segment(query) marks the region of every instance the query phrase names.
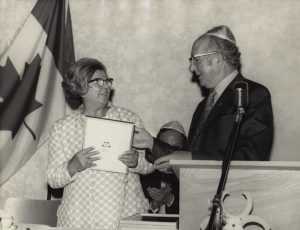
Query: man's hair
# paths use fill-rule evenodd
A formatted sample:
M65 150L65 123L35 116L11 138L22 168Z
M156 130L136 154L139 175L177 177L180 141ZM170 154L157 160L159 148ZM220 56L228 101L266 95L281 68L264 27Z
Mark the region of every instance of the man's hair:
M184 149L185 149L187 145L187 137L185 135L174 129L167 129L161 128L163 129L160 129L157 135L157 139L159 139L159 141L162 134L167 132L171 130L176 131L178 133L179 133L182 138L182 146L180 147L172 146L175 147L179 150Z
M241 53L240 53L238 48L235 43L235 39L233 34L230 29L226 26L217 26L208 31L202 36L200 37L207 37L209 40L209 47L210 51L218 51L226 62L236 68L239 69L241 64L240 61L240 57ZM218 34L219 30L220 31L222 30L223 34L225 31L225 36L224 34L225 39L220 37L211 35L212 34Z
M76 109L83 103L82 98L88 91L88 82L92 77L96 70L101 70L106 72L106 67L99 61L95 59L91 58L82 58L72 64L64 75L62 85L66 99L68 103L72 109Z

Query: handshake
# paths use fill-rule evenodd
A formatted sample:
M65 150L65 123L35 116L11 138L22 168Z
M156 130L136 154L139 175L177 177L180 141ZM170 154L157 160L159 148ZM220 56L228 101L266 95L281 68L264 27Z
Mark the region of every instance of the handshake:
M176 160L188 160L192 159L191 154L191 152L185 151L175 151L173 147L175 147L166 141L164 141L160 140L159 142L155 141L155 139L147 130L143 128L135 127L135 130L133 140L133 147L137 149L149 149L152 153L153 156L160 156L158 157L153 157L157 159L155 159L154 164L156 169L162 172L170 172L171 169L170 162L171 159ZM156 145L155 149L159 149L159 154L157 154L154 150L154 145ZM173 131L175 130L171 130L169 131Z

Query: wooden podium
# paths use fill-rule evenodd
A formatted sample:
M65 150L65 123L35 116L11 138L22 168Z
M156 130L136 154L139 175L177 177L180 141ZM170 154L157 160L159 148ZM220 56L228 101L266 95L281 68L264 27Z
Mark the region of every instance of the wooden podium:
M232 161L225 189L230 195L224 202L223 208L232 215L238 215L243 211L247 203L241 192L249 192L253 200L253 210L251 215L257 216L264 219L270 226L272 230L281 230L285 229L294 230L300 229L300 162L287 162L271 161L265 162L259 161ZM171 164L180 182L180 209L179 230L199 230L200 223L210 214L210 205L209 201L212 200L216 192L221 174L221 166L222 162L217 161L179 160L171 160ZM257 226L250 226L245 229L262 229Z

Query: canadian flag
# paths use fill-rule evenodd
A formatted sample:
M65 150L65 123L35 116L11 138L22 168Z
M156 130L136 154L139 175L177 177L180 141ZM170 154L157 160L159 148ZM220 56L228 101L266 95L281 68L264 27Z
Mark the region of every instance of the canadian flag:
M64 0L39 0L31 12L25 23L11 44L1 56L0 61L0 186L4 183L17 171L26 163L42 144L46 142L52 125L54 121L64 116L66 112L66 104L61 85L63 75L68 67L74 60L74 49L72 33L70 11L68 2Z

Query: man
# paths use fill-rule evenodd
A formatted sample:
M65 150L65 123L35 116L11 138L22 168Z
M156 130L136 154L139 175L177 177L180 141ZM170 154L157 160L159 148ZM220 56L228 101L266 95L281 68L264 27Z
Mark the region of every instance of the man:
M234 84L238 81L243 81L248 84L249 98L249 102L240 129L233 160L269 160L273 137L273 116L270 93L264 86L243 77L240 72L240 53L236 44L234 36L227 26L218 26L210 30L198 38L194 42L191 53L189 70L193 74L198 77L201 86L210 90L209 96L200 102L193 116L188 137L188 147L184 153L175 151L169 146L154 139L145 129L137 129L134 138L134 146L138 148L150 148L155 159L164 156L157 160L156 164L162 164L156 168L167 167L168 163L163 163L173 159L190 159L213 160L222 160L226 152L226 147L235 122L236 110L234 103Z
M171 214L179 214L179 182L177 178L173 173L168 171L163 172L156 171L152 173L147 175L140 175L141 182L146 198L149 199L152 212L157 212ZM175 148L179 150L182 150L186 144L186 137L184 129L180 122L176 121L170 121L163 125L160 129L157 135L157 139L164 143L166 143ZM146 151L146 156L147 160L153 163L155 159L150 151Z

